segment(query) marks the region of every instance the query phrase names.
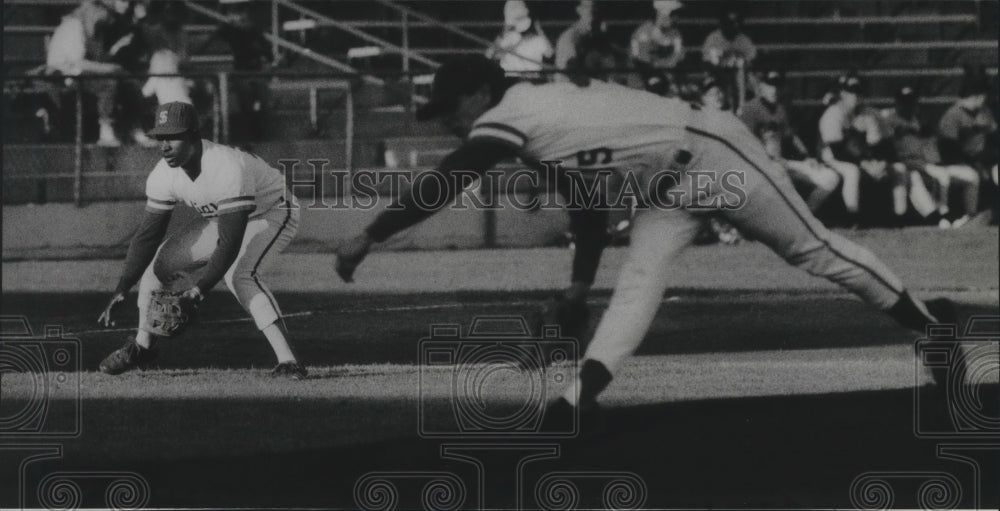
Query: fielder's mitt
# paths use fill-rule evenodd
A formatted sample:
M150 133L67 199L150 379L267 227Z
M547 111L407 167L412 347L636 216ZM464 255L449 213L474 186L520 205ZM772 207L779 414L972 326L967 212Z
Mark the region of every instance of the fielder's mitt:
M532 316L531 324L532 332L537 337L541 337L544 327L558 327L561 338L574 338L580 340L586 332L589 325L590 312L585 303L573 302L566 299L561 293L546 300Z
M182 298L182 292L154 291L147 312L147 324L145 330L154 335L166 337L172 337L179 334L194 320L198 304L191 300Z

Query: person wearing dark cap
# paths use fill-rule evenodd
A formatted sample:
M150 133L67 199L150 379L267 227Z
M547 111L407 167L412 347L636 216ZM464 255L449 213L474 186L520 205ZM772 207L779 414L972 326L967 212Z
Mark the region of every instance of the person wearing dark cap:
M148 311L154 290L182 293L182 300L198 303L222 279L269 342L278 360L272 375L303 379L308 371L296 360L282 330L281 313L274 298L258 274L292 240L298 229L299 209L292 195L287 192L284 176L257 156L200 138L197 111L191 104L173 101L160 106L155 113L155 126L148 134L159 141L162 157L146 181L146 209L129 247L123 271L112 297L97 321L104 326L114 326L114 312L131 288L138 282L139 324L135 336L101 362L100 371L114 375L149 365L155 358L154 337L149 330ZM179 202L196 210L201 216L170 236L165 236L172 212Z
M820 150L821 161L836 171L840 176L842 181L841 191L843 200L852 224L857 224L860 207L860 188L863 162L873 162L868 157L870 146L882 141L869 117L858 115L862 110L860 99L863 89L860 79L851 73L838 78L836 91L829 104L819 120ZM871 167L871 173L878 169L870 163L866 163Z
M810 190L805 200L810 209L815 212L836 189L840 180L838 175L835 171L811 157L805 145L793 129L787 112L780 99L780 91L784 82L784 74L774 69L762 72L757 84L757 96L746 103L740 115L741 119L760 140L770 157L784 166L795 183Z
M929 153L937 152L929 137L929 130L920 120L917 90L913 86L905 85L898 89L894 95L894 106L880 111L881 123L885 130L885 136L892 141L893 155L893 166L898 174L902 174L908 183L909 198L916 211L928 221L946 227L961 225L972 214L977 210L979 181L978 175L971 167L964 165L939 165L936 158L928 158ZM963 204L962 213L950 210L949 203L950 190L954 187L962 189ZM927 183L931 183L938 192L938 198L934 198L928 189Z
M549 407L543 422L559 432L559 425L581 413L584 421L597 420L597 398L645 337L676 267L675 256L692 242L706 216L720 216L797 267L841 285L888 314L906 327L923 333L929 323L954 320L947 301L923 303L912 297L891 270L868 250L828 230L811 212L795 191L784 170L768 157L763 147L741 121L729 112L695 108L683 101L596 80L584 87L569 83L529 84L504 82L502 69L482 57L468 57L446 62L436 71L429 102L417 112L420 120L436 119L464 141L434 170L440 179L424 179L398 197L395 208L383 210L360 234L337 248L336 272L348 283L374 244L412 226L447 206L466 187L469 170L480 175L502 160L518 155L526 162L546 162L553 173L566 173L582 177L615 171L638 188L634 197L641 200L632 224L629 249L609 305L585 353L575 384ZM724 186L724 176L735 171L736 190Z
M737 113L741 111L746 92L748 78L747 74L757 57L757 49L754 43L743 31L743 18L740 12L731 8L726 8L719 14L719 28L709 34L704 41L701 51L702 59L709 71L715 73L733 111Z
M987 201L988 207L995 210L998 202L997 171L997 123L989 108L985 106L987 94L996 93L996 89L991 89L988 77L982 69L967 68L961 87L960 99L943 113L938 125L938 142L942 165L963 165L970 166L978 172L981 178L981 187L980 198Z
M727 99L716 77L709 73L700 81L699 85L700 95L699 102L701 106L707 109L721 111L728 110Z

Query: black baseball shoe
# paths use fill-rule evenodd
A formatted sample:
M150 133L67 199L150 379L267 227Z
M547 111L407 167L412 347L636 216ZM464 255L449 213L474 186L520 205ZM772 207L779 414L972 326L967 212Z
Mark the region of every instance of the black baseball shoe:
M130 370L137 368L144 370L154 361L157 355L157 351L152 348L147 349L140 346L135 342L134 338L130 337L123 346L110 354L100 363L99 367L100 371L110 375L118 375Z
M946 298L937 298L924 302L928 312L937 320L937 324L955 326L955 337L939 337L931 336L929 340L934 344L950 349L953 355L952 363L945 366L936 366L931 369L931 375L936 385L942 389L946 389L953 375L963 378L967 373L966 361L959 342L956 337L962 333L958 331L959 325L959 317L956 305L950 300Z
M299 380L306 379L308 375L307 369L296 361L281 362L275 366L270 373L272 377L288 377L295 380Z
M561 397L554 401L546 408L542 422L540 432L554 435L559 434L579 440L589 439L604 433L606 428L606 419L603 411L596 401L581 403L576 407L572 406L565 398Z

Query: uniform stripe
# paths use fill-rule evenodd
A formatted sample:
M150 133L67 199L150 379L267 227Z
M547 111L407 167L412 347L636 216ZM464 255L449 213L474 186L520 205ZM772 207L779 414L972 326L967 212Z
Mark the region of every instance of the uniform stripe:
M518 147L522 147L526 144L527 138L524 134L508 126L494 123L486 123L474 127L469 134L469 139L486 136L506 141Z
M165 203L158 201L151 200L147 200L146 207L147 210L164 211L169 211L175 208L175 204Z
M243 202L239 203L232 203L222 206L218 208L218 212L223 212L230 213L236 211L252 211L256 209L256 204L253 202Z
M173 208L162 208L152 207L148 203L144 209L147 212L154 214L166 214L172 212Z
M242 196L238 197L230 198L218 201L216 204L220 206L230 203L235 202L253 202L256 198L253 196Z
M175 200L164 200L156 199L151 197L147 197L147 201L159 204L171 206L176 205L177 201Z
M251 271L251 277L259 289L266 297L279 318L285 331L288 330L275 299L266 289L259 280L257 272L260 265L267 254L277 241L290 222L292 211L290 206L286 211L286 215L284 220L272 239L261 253L254 265Z
M864 270L889 289L898 295L902 296L902 290L899 290L876 271L860 262L852 259L839 251L815 231L806 219L768 174L730 142L716 135L689 126L685 129L691 133L719 142L729 149L761 174L798 218L813 236L817 240L838 257Z

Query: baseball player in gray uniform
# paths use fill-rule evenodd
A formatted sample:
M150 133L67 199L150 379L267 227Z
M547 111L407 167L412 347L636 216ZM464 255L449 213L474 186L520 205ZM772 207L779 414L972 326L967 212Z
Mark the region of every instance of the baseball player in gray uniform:
M430 102L417 112L418 120L437 119L465 141L444 159L437 170L447 176L459 169L484 171L502 160L516 155L527 161L563 161L566 169L587 173L611 168L644 185L648 207L640 208L634 219L629 250L608 307L585 354L576 383L549 408L550 417L597 409L597 398L646 334L671 277L673 258L692 241L705 215L720 215L748 235L765 244L792 265L841 285L909 329L923 332L927 324L954 319L953 307L945 299L925 304L910 295L897 276L870 251L828 230L816 219L794 189L784 169L769 157L759 141L739 119L729 112L698 110L687 103L596 80L584 86L568 83L533 84L510 81L496 64L474 55L448 62L436 71ZM442 188L449 180L424 179L420 186L402 194L401 207L381 213L361 234L338 248L337 272L347 281L373 245L433 214L423 198L454 197L461 187ZM739 170L742 199L736 205L724 180L730 169ZM695 175L707 176L708 186L695 186ZM662 197L673 194L676 204L666 204Z

